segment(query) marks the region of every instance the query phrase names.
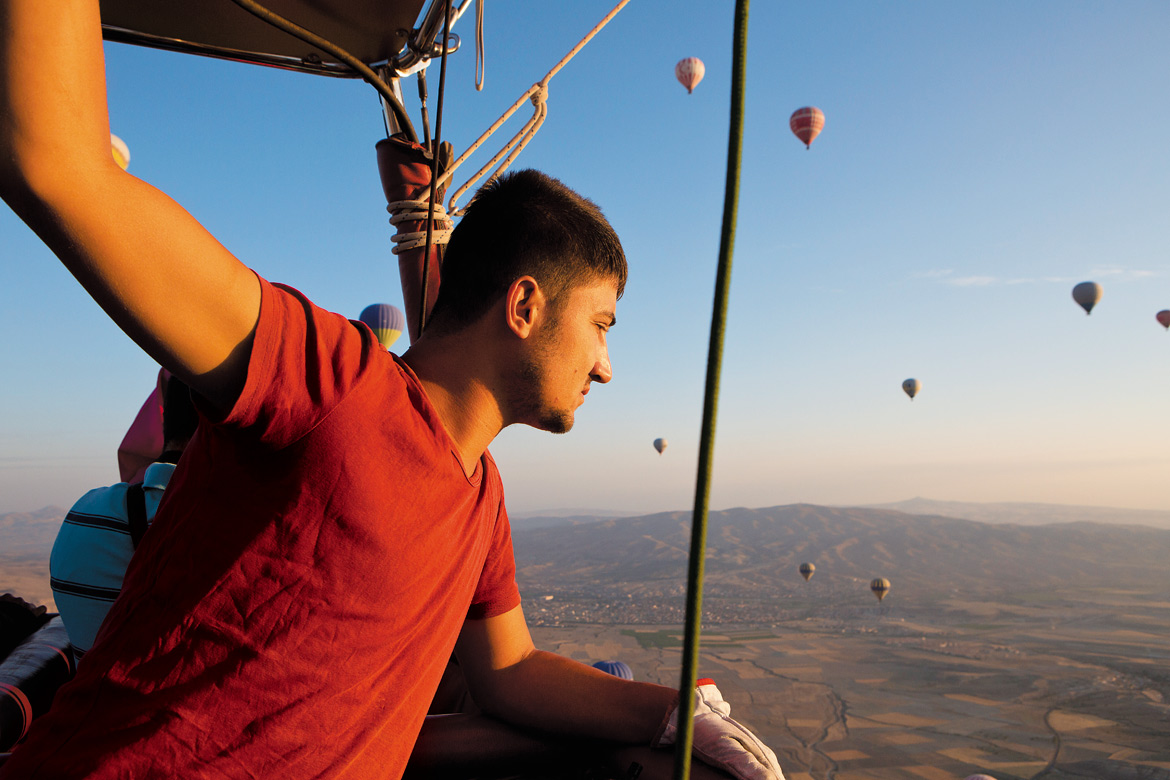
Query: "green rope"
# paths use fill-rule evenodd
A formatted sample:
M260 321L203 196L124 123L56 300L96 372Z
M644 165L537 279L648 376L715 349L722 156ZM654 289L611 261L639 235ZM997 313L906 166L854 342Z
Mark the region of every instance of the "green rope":
M693 737L692 715L694 711L701 618L703 575L709 499L719 386L730 281L738 198L743 128L744 93L749 0L736 0L729 138L725 199L710 339L697 480L693 513L688 572L685 638L679 696L679 718L673 779L680 780L689 778Z

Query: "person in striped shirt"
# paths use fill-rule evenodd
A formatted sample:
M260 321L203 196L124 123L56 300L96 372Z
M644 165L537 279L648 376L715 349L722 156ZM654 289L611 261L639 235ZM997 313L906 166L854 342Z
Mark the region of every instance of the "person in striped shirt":
M120 483L91 490L76 502L68 513L56 538L50 558L50 584L77 661L91 648L110 608L120 593L124 576L139 539L153 519L179 458L197 427L198 419L187 384L172 376L167 380L163 400L163 451L147 469L142 483Z

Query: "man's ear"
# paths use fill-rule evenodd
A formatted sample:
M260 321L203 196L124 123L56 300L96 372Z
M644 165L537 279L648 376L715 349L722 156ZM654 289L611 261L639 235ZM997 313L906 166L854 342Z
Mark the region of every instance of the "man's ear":
M505 298L505 316L507 327L520 338L525 340L531 334L538 319L547 303L545 296L538 283L532 276L522 276L514 281L508 288Z

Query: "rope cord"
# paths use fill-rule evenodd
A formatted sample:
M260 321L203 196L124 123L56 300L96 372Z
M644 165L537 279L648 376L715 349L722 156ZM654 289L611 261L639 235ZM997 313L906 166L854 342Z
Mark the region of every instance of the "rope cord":
M451 179L456 169L511 117L526 101L531 101L534 107L534 114L520 131L486 164L469 180L455 191L448 200L447 211L451 216L461 216L465 210L454 208L457 200L503 158L503 162L489 175L488 182L493 181L508 168L536 133L547 117L548 82L630 1L620 0L616 6L571 50L538 82L531 87L456 160L440 179L440 185L446 185Z
M485 64L485 49L483 29L484 15L484 0L476 0L476 23L475 34L476 56L476 70L475 87L478 92L483 90L486 75Z
M732 78L727 169L723 218L710 338L699 458L688 569L685 639L679 697L679 717L673 778L679 780L689 779L693 738L693 718L701 619L703 576L709 500L719 387L730 283L741 166L749 0L737 0L735 12Z
M388 204L387 209L391 214L390 224L395 226L402 222L427 220L432 214L429 208L430 200L411 200L395 201ZM440 202L435 205L432 221L441 227L433 231L432 245L446 245L453 229L453 222ZM426 231L419 231L410 233L397 233L390 238L395 245L392 249L393 255L421 247L426 246Z
M253 0L231 0L238 6L271 25L331 55L351 68L376 89L393 111L403 131L411 142L417 142L417 137L407 112L398 98L385 83L371 68L348 52L323 38L260 5Z
M428 314L427 307L431 249L434 241L434 219L436 212L436 202L437 183L441 153L441 139L447 60L452 20L452 2L445 0L444 43L441 56L439 91L436 114L435 136L432 148L432 165L427 208L427 216L424 247L418 333L420 337L424 332Z

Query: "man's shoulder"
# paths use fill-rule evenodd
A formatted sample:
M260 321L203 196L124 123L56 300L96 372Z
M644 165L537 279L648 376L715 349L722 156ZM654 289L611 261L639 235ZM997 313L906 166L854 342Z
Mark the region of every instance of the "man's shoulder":
M176 463L160 462L155 462L146 468L142 483L145 488L150 489L165 490L176 468Z
M125 519L125 496L130 484L122 482L111 485L92 489L76 501L67 514L66 521L72 516L93 516L118 518Z

